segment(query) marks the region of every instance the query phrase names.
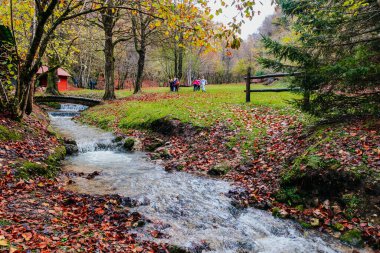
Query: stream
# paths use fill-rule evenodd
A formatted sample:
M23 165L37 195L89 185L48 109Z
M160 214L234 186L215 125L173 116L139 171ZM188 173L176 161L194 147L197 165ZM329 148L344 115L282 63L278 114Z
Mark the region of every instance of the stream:
M155 240L159 242L165 242L186 248L191 252L271 252L275 253L284 252L353 252L350 247L345 246L336 240L312 230L304 230L294 222L273 217L271 213L252 208L238 209L231 205L231 200L224 195L234 187L229 182L197 176L181 172L167 172L160 166L149 161L145 153L141 152L125 152L112 142L114 138L113 134L102 130L74 122L71 118L86 107L71 105L62 105L61 110L50 113L52 126L62 135L76 140L80 154L66 157L63 168L64 172L89 173L99 171L100 175L91 180L81 177L73 178L74 184L67 185L67 189L81 193L96 194L117 194L135 199L139 204L130 210L139 212L153 222L146 224L144 228L134 231L141 240ZM147 235L146 230L159 230L169 238L157 239Z

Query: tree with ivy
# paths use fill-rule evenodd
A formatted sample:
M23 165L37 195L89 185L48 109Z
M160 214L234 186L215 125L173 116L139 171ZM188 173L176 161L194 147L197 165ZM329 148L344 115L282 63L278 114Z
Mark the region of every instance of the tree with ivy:
M331 116L374 114L379 113L380 105L379 87L380 81L380 6L376 0L362 0L358 1L348 0L331 1L327 0L316 1L298 0L278 0L279 4L286 18L292 19L293 36L297 39L276 41L264 36L263 43L272 58L261 58L260 62L264 67L271 68L276 71L301 72L298 76L294 77L293 86L301 87L303 99L296 102L305 110L313 114L326 117Z

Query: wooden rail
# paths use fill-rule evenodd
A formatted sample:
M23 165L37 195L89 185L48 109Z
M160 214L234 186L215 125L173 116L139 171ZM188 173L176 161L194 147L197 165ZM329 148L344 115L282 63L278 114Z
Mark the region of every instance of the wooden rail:
M295 88L286 88L270 89L258 89L250 90L250 92L281 92L296 91L300 91L301 89L297 87ZM246 90L243 91L246 92Z
M252 81L250 80L258 79L273 78L277 77L296 76L301 74L303 74L299 72L289 73L279 73L264 75L256 76L252 76L251 73L251 68L248 68L247 75L248 76L244 77L246 81L246 90L244 91L246 94L246 102L250 102L251 98L250 93L253 92L279 92L294 91L298 91L301 89L299 88L289 88L269 89L258 89L252 90L251 87Z

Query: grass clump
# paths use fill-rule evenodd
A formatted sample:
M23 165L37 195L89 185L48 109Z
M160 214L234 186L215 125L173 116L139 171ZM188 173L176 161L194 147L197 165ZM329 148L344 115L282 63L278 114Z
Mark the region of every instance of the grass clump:
M12 222L8 220L2 219L0 221L0 227L3 226L8 226L12 224Z
M11 130L5 127L0 125L0 141L16 141L22 139L22 135L21 134Z
M353 218L357 212L361 203L361 202L358 196L353 194L345 194L342 196L342 200L346 207L344 213L348 218Z
M348 231L341 236L340 239L345 242L349 244L354 246L361 247L363 246L363 240L361 236L361 232L359 230L355 229Z
M27 179L39 176L50 177L52 176L50 171L49 170L48 166L45 165L40 163L29 162L25 162L17 169L16 174L16 176L25 179Z
M296 187L286 187L282 189L281 189L274 195L277 201L288 204L291 206L302 203L302 197L299 195L298 190Z

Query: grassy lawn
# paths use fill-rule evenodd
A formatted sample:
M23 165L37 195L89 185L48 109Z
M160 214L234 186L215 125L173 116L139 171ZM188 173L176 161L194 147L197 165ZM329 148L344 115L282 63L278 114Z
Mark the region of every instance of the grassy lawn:
M221 85L207 85L207 91L211 93L230 92L236 93L245 91L245 84L225 84ZM80 96L97 98L101 99L105 91L101 90L80 89L78 90L72 90L63 92L64 95L75 96ZM287 87L288 83L282 81L278 81L271 86L267 86L260 84L252 84L252 89L270 89L283 88ZM147 88L143 88L143 93L165 93L169 92L169 87L151 87ZM124 98L132 95L134 91L130 90L116 90L115 92L117 98ZM193 92L193 87L180 87L180 93L189 93Z
M181 88L179 93L170 93L167 87L145 89L144 94L132 96L130 91L117 91L117 97L126 99L109 102L102 106L98 106L90 109L83 114L83 120L95 123L99 126L106 128L116 125L124 129L135 128L139 129L146 128L154 120L167 116L181 120L183 122L191 123L198 126L209 126L218 121L229 121L231 126L241 126L243 122L239 115L234 112L240 108L248 110L252 107L264 106L278 109L284 113L297 112L289 105L289 101L300 96L289 92L274 93L251 93L251 104L245 104L245 85L241 84L231 84L227 85L208 85L206 93L198 92L193 92L191 87ZM72 91L65 93L72 95L87 95L102 94L102 91L98 91L81 90L79 91ZM254 85L254 88L273 88L284 87L283 83L272 86Z

